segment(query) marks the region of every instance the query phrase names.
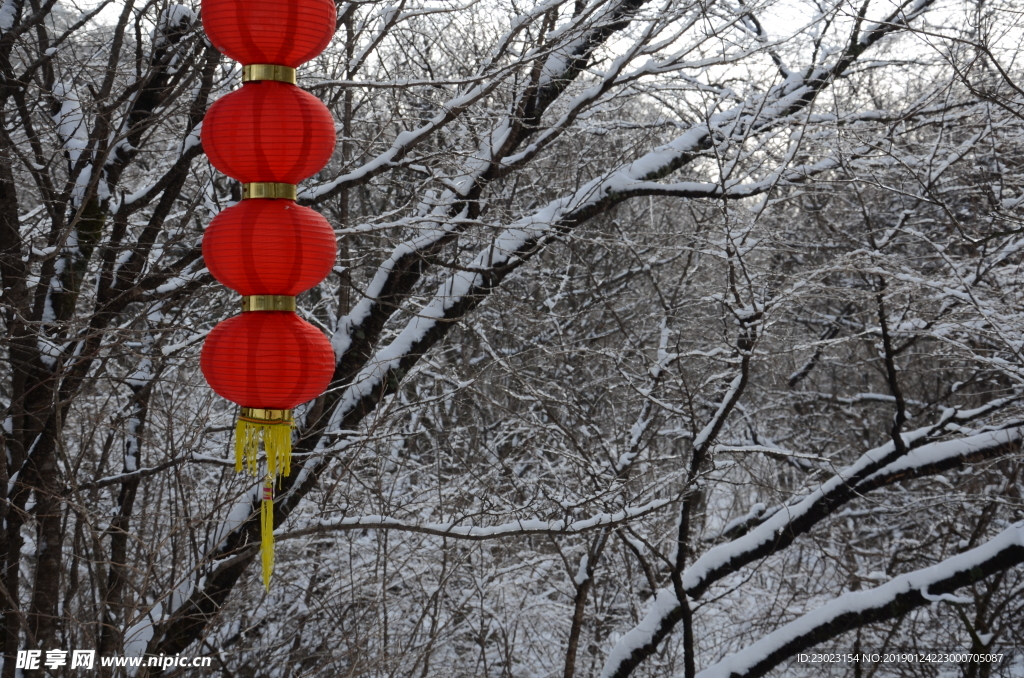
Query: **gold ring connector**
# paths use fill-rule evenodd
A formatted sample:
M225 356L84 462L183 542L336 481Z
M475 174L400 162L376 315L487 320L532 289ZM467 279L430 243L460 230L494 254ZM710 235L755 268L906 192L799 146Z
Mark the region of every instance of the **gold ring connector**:
M297 187L293 184L266 182L243 183L243 199L280 199L297 200Z
M296 72L295 68L280 65L266 64L251 64L243 66L243 74L242 79L243 83L257 81L275 81L296 85Z
M242 407L239 418L239 420L262 424L293 424L293 410L281 410L254 408Z
M296 311L296 298L293 296L277 295L251 295L242 297L242 312L263 311Z

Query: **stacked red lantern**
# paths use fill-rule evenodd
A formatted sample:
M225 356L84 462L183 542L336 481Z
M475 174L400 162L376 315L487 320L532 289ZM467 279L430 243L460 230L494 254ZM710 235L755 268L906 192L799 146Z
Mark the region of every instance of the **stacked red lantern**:
M262 496L262 552L264 584L268 587L273 568L273 491L275 479L290 473L292 409L324 392L334 370L334 354L327 337L295 314L295 295L315 285L329 273L337 256L333 231L321 214L296 204L296 184L321 170L334 152L335 135L332 117L322 102L295 85L295 67L317 56L331 40L337 16L333 0L202 0L202 16L207 36L217 49L243 65L243 86L214 103L204 119L201 138L209 160L219 171L243 183L243 201L221 212L208 227L203 243L204 258L213 277L243 296L242 313L216 326L205 341L200 367L215 392L243 407L236 429L236 470L264 476ZM267 456L261 468L258 455L261 447Z

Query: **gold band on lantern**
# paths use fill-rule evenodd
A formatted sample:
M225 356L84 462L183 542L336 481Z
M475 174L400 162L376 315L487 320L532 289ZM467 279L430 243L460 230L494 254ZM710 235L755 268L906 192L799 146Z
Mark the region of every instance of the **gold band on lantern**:
M280 410L242 407L239 420L259 424L293 424L293 410Z
M280 65L266 64L251 64L243 66L243 71L242 82L261 81L275 81L288 83L294 85L297 83L296 78L296 72L295 68Z
M243 199L280 199L297 200L297 188L295 184L265 182L243 183Z
M296 311L296 298L293 296L277 295L251 295L242 297L242 312L263 311Z

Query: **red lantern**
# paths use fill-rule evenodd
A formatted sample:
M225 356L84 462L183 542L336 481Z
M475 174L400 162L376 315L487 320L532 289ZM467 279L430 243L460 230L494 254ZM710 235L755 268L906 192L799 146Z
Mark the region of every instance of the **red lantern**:
M292 312L277 311L246 312L218 324L207 337L201 355L201 367L212 389L223 397L248 408L289 410L320 395L327 386L334 371L334 353L329 341L319 330Z
M211 163L221 172L244 183L265 182L295 184L318 172L329 161L335 146L335 133L333 120L329 111L319 99L295 86L280 82L263 81L250 83L218 100L205 115L201 132L203 147Z
M331 272L336 258L336 246L334 232L325 218L313 210L288 200L245 200L219 213L203 235L203 255L210 273L221 283L243 295L296 295L314 286Z
M335 135L332 117L322 102L295 86L295 67L319 54L329 42L337 22L334 0L203 0L202 15L209 39L221 52L243 63L243 87L219 99L206 114L201 132L204 149L215 168L243 183L243 202L218 214L204 237L203 250L208 269L219 281L243 294L243 313L216 326L206 339L200 365L213 390L243 407L235 433L236 469L260 474L259 449L266 451L261 513L263 583L268 590L274 562L273 516L275 479L290 472L292 408L319 395L326 388L334 371L334 355L329 341L318 330L295 315L295 295L327 276L336 258L333 232L323 217L295 203L296 183L320 171L334 153Z
M279 64L294 68L320 54L329 43L336 28L337 17L334 0L202 0L202 17L205 30L212 44L221 52L230 58L243 64Z

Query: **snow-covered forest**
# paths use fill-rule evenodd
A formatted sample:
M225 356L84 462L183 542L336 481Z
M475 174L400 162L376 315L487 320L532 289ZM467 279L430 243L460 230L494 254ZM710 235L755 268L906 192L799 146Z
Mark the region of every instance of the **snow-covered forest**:
M2 676L79 675L82 669L16 669L17 650L95 649L99 655L209 655L212 670L140 668L134 675L423 677L1024 676L1024 80L1020 0L338 0L338 26L328 51L299 70L299 84L328 104L339 139L331 164L300 188L299 201L324 213L336 231L340 257L327 281L299 297L299 314L330 337L337 363L329 392L297 410L296 459L275 505L277 568L269 594L259 577L259 482L233 472L234 405L215 396L198 373L199 348L213 325L238 312L238 296L212 280L201 257L204 226L241 197L240 185L211 169L199 138L205 111L241 83L241 69L205 41L200 6L164 0L0 0L0 272L2 276L0 576ZM808 663L799 653L1000 653L1001 661Z

